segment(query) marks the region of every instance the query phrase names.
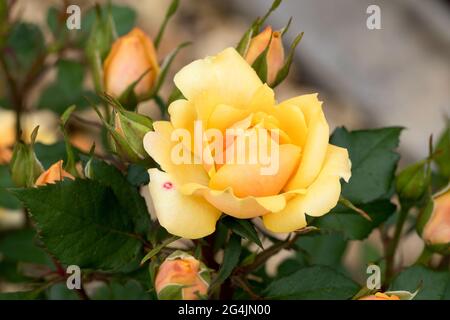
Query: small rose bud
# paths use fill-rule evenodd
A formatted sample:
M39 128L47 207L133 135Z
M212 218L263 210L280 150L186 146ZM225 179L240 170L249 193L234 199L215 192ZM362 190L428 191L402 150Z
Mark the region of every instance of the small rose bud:
M153 44L150 38L140 29L134 28L131 32L115 41L104 63L104 79L105 91L118 99L127 89L131 85L142 76L143 76L134 88L134 92L138 99L149 93L155 84L159 71L156 52Z
M0 147L0 165L7 164L9 163L12 158L12 152L10 148L4 147L5 148Z
M421 161L407 167L401 171L397 177L396 182L396 189L399 196L401 200L414 202L420 200L424 195L430 185L431 179L430 171L428 167L429 165L427 161Z
M426 220L423 228L422 237L428 247L434 251L446 254L450 253L450 190L449 190L442 194L441 194L430 200L429 204L425 209L420 218L420 220Z
M406 291L389 291L382 293L383 292L378 292L372 295L365 296L357 300L411 300L416 296L417 292L413 293Z
M251 66L255 61L266 49L269 44L269 48L267 54L267 82L269 85L274 82L278 73L284 64L284 50L282 40L282 35L280 31L272 31L272 26L267 26L264 30L252 39L245 57L246 60Z
M46 171L41 174L38 178L35 183L35 186L43 186L47 184L53 184L66 178L73 180L75 179L70 173L66 172L63 168L63 160L60 160L54 164Z
M143 139L146 133L150 131L153 128L151 119L143 115L134 112L123 110L115 111L114 131L111 134L112 149L123 159L129 162L134 163L141 162L149 158L143 147Z
M11 177L14 184L19 187L32 187L36 179L44 170L41 164L37 158L33 148L34 144L38 131L38 127L36 127L31 136L31 143L32 144L28 145L21 141L17 142L14 147L13 154L10 164Z
M166 259L159 268L155 282L155 287L159 300L196 300L206 295L209 287L210 279L209 272L205 265L190 255L181 251L176 251L168 257Z

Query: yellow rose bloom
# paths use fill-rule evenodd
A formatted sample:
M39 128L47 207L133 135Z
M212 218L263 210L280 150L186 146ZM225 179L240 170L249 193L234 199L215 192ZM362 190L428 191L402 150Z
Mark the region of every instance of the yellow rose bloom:
M231 47L215 56L192 62L176 74L174 82L186 98L173 102L169 107L170 121L159 121L154 123L154 130L144 136L144 148L163 170L149 169L150 179L149 188L159 223L172 234L191 239L203 237L214 232L216 223L222 213L241 219L262 217L265 227L274 232L290 232L306 227L306 215L317 217L328 213L338 202L341 190L340 178L348 181L351 175L351 163L346 149L329 144L329 127L316 94L303 95L279 103L275 101L274 92L267 84L263 84L249 64ZM273 174L267 175L261 174L262 162L252 163L235 163L233 159L226 158L224 163L213 162L218 152L211 152L211 142L207 140L202 141L200 150L189 142L181 141L196 159L202 154L204 160L190 163L180 163L173 160L173 151L180 143L173 137L179 128L195 135L194 123L200 121L205 129L214 129L227 135L227 130L231 128L242 130L247 133L260 132L265 129L276 131L279 139L270 141L278 150L278 170ZM262 145L260 137L256 145L245 145L245 157L260 151ZM227 138L224 149L234 148L233 140Z

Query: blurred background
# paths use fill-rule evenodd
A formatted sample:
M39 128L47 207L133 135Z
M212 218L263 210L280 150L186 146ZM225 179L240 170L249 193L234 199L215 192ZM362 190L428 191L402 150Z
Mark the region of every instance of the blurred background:
M327 117L333 127L343 125L350 129L367 128L382 126L405 126L400 147L404 163L426 156L428 151L427 143L430 135L437 136L445 126L445 119L450 113L450 0L285 0L267 21L276 29L284 27L289 18L293 17L291 28L284 38L286 49L298 32L304 31L305 35L296 51L295 65L288 80L277 88L278 100L305 92L318 92L324 104ZM193 41L194 45L187 48L180 54L172 71L195 59L216 53L228 46L234 46L256 16L264 15L272 0L223 1L219 0L181 0L181 8L170 25L160 51L162 56L183 41ZM137 24L151 35L155 35L170 0L114 0L114 4L132 6L137 12ZM48 7L60 4L59 0L17 0L16 13L27 20L45 25ZM366 11L369 5L378 5L381 11L381 30L368 30L366 23L369 15ZM78 0L74 2L84 8L106 1ZM149 106L144 110L157 118L158 112L157 107Z
M371 128L385 126L404 126L400 148L403 165L426 156L428 152L428 140L432 133L436 138L445 126L445 118L450 116L450 0L285 0L267 21L276 29L282 29L292 15L292 26L284 38L286 50L298 32L304 31L305 35L297 49L293 67L287 80L276 89L279 100L305 93L317 92L324 103L325 113L332 129L337 126L344 126L350 129ZM169 25L159 51L161 58L185 40L195 43L181 52L171 69L170 80L175 72L192 60L215 54L229 46L235 46L254 18L265 13L273 0L182 0L180 9ZM135 11L122 19L137 19L137 25L150 35L155 36L170 0L113 0L113 4L131 6ZM52 37L47 24L48 7L61 5L61 0L18 0L13 14L27 21L42 25L45 39ZM354 244L346 254L346 263L357 277L363 278L365 271L357 261L366 261L372 252L380 249L372 246L381 246L379 235L373 234L367 242ZM41 94L57 76L56 69L45 75L27 99L26 107L29 111L47 101L51 104L53 100L42 100ZM401 257L405 264L414 261L422 248L422 243L413 232L410 240L402 244ZM378 5L381 10L381 30L368 30L366 23L369 15L366 11L369 5ZM74 143L81 149L89 149L92 143L92 135L83 135L82 123L79 128L75 128ZM161 115L158 107L150 102L139 109L157 120ZM78 0L69 3L80 5L82 9L106 1ZM86 108L83 118L97 119L90 110ZM84 87L92 88L90 77L84 77ZM167 97L172 88L168 86L162 94ZM65 52L68 57L77 53Z

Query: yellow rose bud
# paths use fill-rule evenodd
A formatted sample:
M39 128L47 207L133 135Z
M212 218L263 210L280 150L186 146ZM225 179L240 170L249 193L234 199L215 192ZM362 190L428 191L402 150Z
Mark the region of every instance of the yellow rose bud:
M43 186L47 184L53 184L56 182L61 181L65 178L67 178L73 180L75 179L70 173L66 172L63 168L63 160L60 160L54 164L46 171L41 174L37 179L35 183L35 186Z
M272 31L272 26L267 26L264 30L252 39L245 57L246 61L251 65L253 64L260 54L262 54L269 44L270 44L267 54L267 66L268 70L267 77L267 83L272 84L275 80L278 73L283 66L284 62L284 50L282 41L281 32L277 31Z
M378 292L374 294L362 297L357 300L412 300L417 295L418 291L412 293L408 291L389 291L382 293L383 292Z
M367 296L359 299L360 300L400 300L400 298L398 296L394 295L389 295L384 293L378 292L376 294Z
M145 76L141 79L134 89L134 92L138 98L148 94L154 85L159 72L159 68L155 49L151 39L139 28L134 29L114 42L110 52L104 63L104 83L106 92L118 98L125 92L127 88L142 76L146 72Z
M176 251L163 262L159 268L155 282L155 287L159 300L196 300L207 294L209 283L210 282L208 269L199 261L190 255L180 251Z
M347 149L329 144L329 127L317 94L301 95L277 104L273 90L267 84L263 84L257 74L235 49L229 48L215 56L195 61L185 67L175 75L174 82L185 98L172 102L168 110L171 121L157 121L153 123L154 130L147 133L144 138L144 149L163 169L149 169L150 180L149 189L159 223L172 234L189 239L201 238L214 232L216 223L222 213L241 219L261 217L266 228L274 232L290 232L303 228L307 225L306 215L317 217L328 213L338 202L341 190L341 178L348 182L351 175L351 165ZM239 137L238 130L244 139ZM207 132L213 135L208 137Z
M38 127L36 127L31 136L31 144L25 144L24 142L20 141L15 144L13 153L12 158L10 164L11 178L15 185L19 187L32 187L35 181L40 175L44 170L34 151L34 145L36 137L38 131Z
M111 145L114 151L123 159L129 162L138 163L147 160L148 156L145 151L143 145L143 138L148 131L152 130L152 120L146 116L134 112L123 110L115 111L114 132L111 136L112 138Z
M446 247L447 251L449 251L450 241L450 190L433 199L432 213L428 221L425 225L423 231L422 236L425 242L429 245L442 245Z

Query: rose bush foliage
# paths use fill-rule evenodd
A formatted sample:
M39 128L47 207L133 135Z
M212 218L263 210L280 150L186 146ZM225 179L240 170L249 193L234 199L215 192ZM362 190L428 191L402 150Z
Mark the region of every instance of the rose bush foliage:
M188 44L182 43L164 57L158 49L164 38L165 27L178 8L178 0L171 1L158 32L153 36L136 27L137 13L127 7L109 4L89 9L83 16L82 30L68 30L59 24L66 11L62 6L49 8L47 20L50 37L44 37L39 25L8 19L14 2L0 0L0 33L1 67L6 90L0 92L0 299L342 299L379 300L449 299L450 276L448 272L449 236L449 125L435 143L430 143L428 157L401 170L397 168L400 157L396 150L400 142L401 126L348 131L344 126L331 131L325 116L328 101L320 102L320 91L279 101L274 90L287 76L303 32L295 38L287 52L282 42L290 24L279 30L265 23L267 18L281 3L275 0L267 15L255 20L236 45L187 64L168 78L174 58ZM365 274L368 265L379 265L382 290L366 288L366 280L354 274L343 260L350 245L359 242L364 249L352 266ZM398 259L398 244L415 231L423 240L423 253L409 266ZM278 164L276 172L262 174L267 163L256 156L257 162L239 162L226 151L237 149L247 160L269 147L279 151L267 159ZM70 291L66 285L68 265L81 267L81 288ZM57 77L43 87L36 102L28 94L38 87L40 76L53 69ZM161 111L161 119L151 119L139 111L141 102L150 102ZM268 260L284 249L291 253L270 271ZM384 245L381 251L365 240L374 232L380 234ZM196 123L222 139L201 136L195 144ZM244 140L242 146L228 129L237 129L256 140ZM80 128L90 127L88 140ZM174 155L190 161L180 163ZM193 138L184 140L182 132Z

